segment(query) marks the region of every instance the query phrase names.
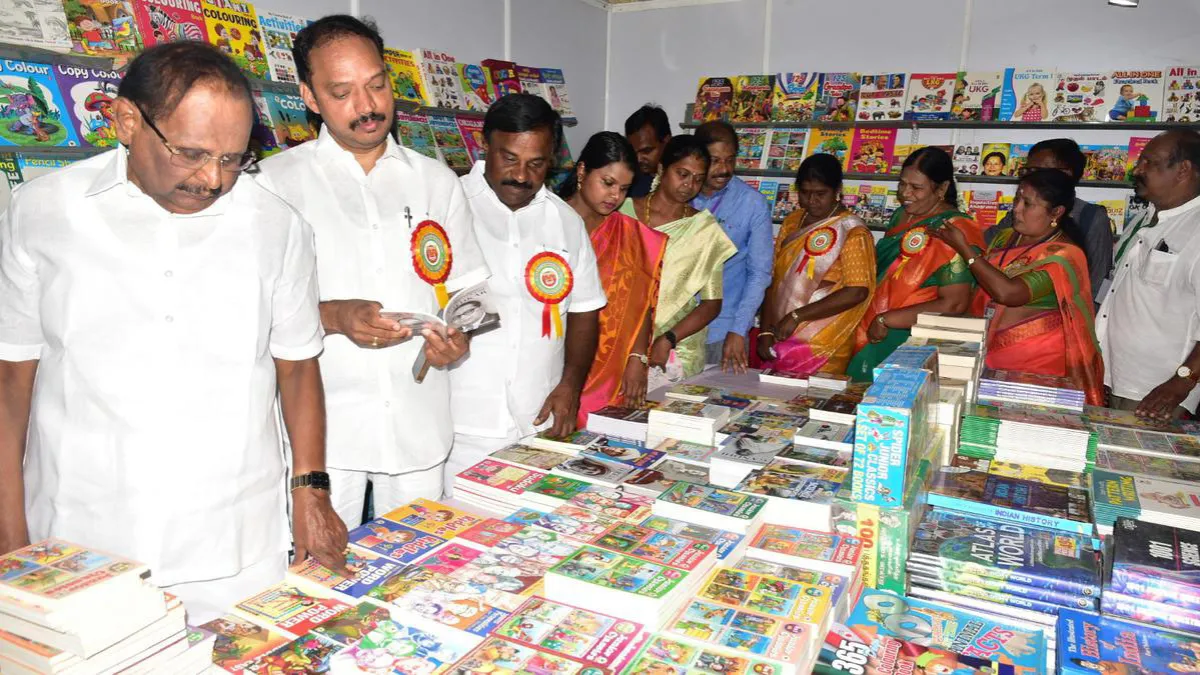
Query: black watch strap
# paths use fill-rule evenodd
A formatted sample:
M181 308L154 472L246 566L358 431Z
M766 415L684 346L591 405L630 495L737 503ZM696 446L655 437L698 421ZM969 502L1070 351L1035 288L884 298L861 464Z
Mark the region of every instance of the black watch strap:
M677 346L678 340L676 335L673 330L667 330L663 335L670 343L673 350Z
M290 490L295 490L301 488L312 488L327 491L331 491L330 477L328 473L324 472L311 472L299 475L293 477L290 482Z

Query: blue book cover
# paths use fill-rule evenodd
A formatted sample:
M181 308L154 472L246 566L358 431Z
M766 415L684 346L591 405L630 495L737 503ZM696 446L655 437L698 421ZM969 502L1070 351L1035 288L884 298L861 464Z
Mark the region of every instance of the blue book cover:
M81 146L69 112L50 64L4 59L0 63L0 144L29 148L62 146L75 147Z
M383 518L376 518L348 532L348 542L401 563L407 564L444 543L444 539Z
M1004 606L1018 608L1055 616L1063 607L1059 605L991 590L978 586L966 584L954 581L946 581L933 576L924 575L909 567L908 580L913 587L922 587Z
M997 475L955 467L943 467L935 476L930 486L927 500L930 505L1021 524L1089 535L1094 532L1087 489L1072 488Z
M1066 609L1058 615L1056 637L1058 673L1065 675L1091 675L1098 672L1109 673L1154 673L1195 672L1200 661L1200 642L1193 636L1187 636L1106 616Z
M960 568L926 565L910 560L907 567L910 573L928 581L927 585L941 589L943 584L977 588L988 593L995 593L1054 606L1098 611L1098 599L1093 596L1066 593L1054 590L1023 585L1009 581L978 575ZM961 594L970 595L970 590Z
M1189 609L1200 611L1200 532L1125 518L1118 518L1114 527L1114 547L1111 585L1114 591L1156 602L1173 602Z

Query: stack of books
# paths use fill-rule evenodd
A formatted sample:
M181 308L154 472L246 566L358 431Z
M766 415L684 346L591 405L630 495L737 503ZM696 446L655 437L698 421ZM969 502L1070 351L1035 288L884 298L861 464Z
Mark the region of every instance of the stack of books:
M792 441L797 445L825 448L841 452L852 453L854 441L854 423L844 424L828 422L817 419L810 419L802 424L796 431Z
M988 319L983 317L944 314L928 312L918 314L917 321L913 328L912 337L919 338L965 342L984 343L988 325Z
M181 602L149 583L150 570L144 564L57 539L48 539L0 557L0 672L111 672L128 669L150 672L179 667L197 660L195 653L189 656L188 630ZM200 649L213 642L197 641Z
M522 495L522 503L529 507L544 511L554 510L576 495L592 487L594 483L556 473L551 473L527 488Z
M809 378L795 375L772 369L768 369L759 372L758 377L759 381L765 384L772 384L776 385L805 388L809 386Z
M1120 426L1092 423L1091 426L1097 434L1098 448L1121 453L1146 455L1195 462L1200 462L1200 440L1193 434L1133 429Z
M937 375L942 378L965 382L978 379L983 362L983 348L981 342L918 337L910 337L906 344L916 346L927 346L936 348L938 353Z
M708 466L698 465L670 458L663 458L649 468L637 471L624 480L620 486L623 490L648 496L655 497L668 489L677 482L684 481L704 484L710 482L710 472Z
M854 537L783 525L767 524L760 527L754 534L749 543L748 556L784 565L837 575L848 580L847 590L850 598L857 599L862 589L862 540Z
M1110 583L1104 588L1101 607L1105 614L1177 630L1200 634L1200 549L1200 532L1120 517L1116 522L1113 533L1113 560Z
M962 388L965 400L971 401L975 399L980 370L983 368L986 355L986 338L988 330L988 319L980 317L948 315L936 313L920 313L911 332L909 343L936 346L939 352L938 376L950 386Z
M587 431L606 436L632 440L646 444L649 410L645 408L625 408L609 406L588 414L587 425Z
M934 508L920 522L909 558L908 573L911 595L946 601L968 609L1044 625L1052 632L1058 613L1065 608L1097 612L1100 593L1101 571L1100 556L1090 537L1019 525Z
M1000 405L977 405L967 407L961 423L958 450L960 454L987 459L994 459L1049 468L1083 472L1094 466L1097 448L1097 434L1076 414L1058 410L1004 404Z
M653 505L654 515L663 516L735 533L746 536L763 520L766 503L766 498L726 490L711 486L680 482L658 496Z
M930 416L935 396L936 383L931 373L925 370L898 368L880 369L857 410L854 456L852 467L852 497L857 502L882 506L894 506L905 502L910 479L916 472L919 465L932 451L929 441L936 426Z
M856 384L848 386L843 390L826 389L810 386L806 393L791 399L790 403L807 408L808 417L813 420L849 425L854 424L857 406L862 402L867 385Z
M493 459L525 469L543 473L548 472L556 466L574 457L577 453L533 447L532 445L515 444L493 452L488 456Z
M792 446L792 433L749 433L739 432L728 435L711 458L709 480L711 484L732 489L745 479L750 472L766 466L779 454Z
M739 673L776 673L781 666L777 661L762 659L755 655L738 654L713 647L699 647L682 642L672 634L651 633L624 673L651 674L676 674L714 672L714 668L721 668L716 672Z
M744 535L695 524L680 520L657 515L652 515L647 517L638 524L643 527L670 534L682 536L692 540L706 542L716 547L718 561L730 560L740 557L746 546L748 539Z
M695 599L730 610L759 612L808 625L812 630L813 637L824 634L832 623L833 599L834 590L828 587L753 572L729 566L715 568L702 585Z
M716 430L726 424L734 412L732 408L723 405L675 400L670 400L659 407L649 411L647 437L655 445L665 439L671 438L704 445L714 445Z
M545 596L557 602L570 601L589 610L617 616L631 616L654 628L661 626L694 591L703 574L694 574L627 554L591 546L583 546L549 569L545 576Z
M676 439L666 439L654 447L655 451L662 452L665 458L703 467L708 467L711 461L711 457L718 449L716 445L690 443Z
M768 522L781 523L803 522L812 528L832 532L833 522L833 501L842 484L847 481L848 473L845 469L780 462L773 462L765 467L753 471L734 488L739 492L762 497L768 500L762 517Z
M1106 536L1112 532L1114 524L1119 517L1130 518L1157 524L1191 530L1200 530L1200 487L1196 484L1137 476L1097 469L1092 475L1092 490L1095 522L1100 533Z
M523 445L539 449L556 451L568 455L576 455L593 443L603 438L600 434L581 429L565 437L554 437L547 430L521 440Z
M938 463L943 464L950 462L950 456L957 451L960 437L963 412L964 393L958 388L942 386L939 381L938 398L936 409L936 425L942 433L943 442L940 447Z
M901 344L895 350L881 361L875 369L875 377L882 369L893 368L924 370L936 376L938 372L938 350L934 347L921 345Z
M858 597L851 593L850 580L843 576L769 561L747 556L736 561L733 566L737 570L823 587L829 590L831 604L833 608L832 621L845 621Z
M853 459L853 449L835 449L798 444L794 444L777 454L773 462L777 464L798 464L812 466L820 468L835 468L843 470L849 470Z
M727 662L752 661L756 664L749 670L737 670L732 672L763 673L776 673L780 675L807 675L811 670L816 654L815 645L816 632L810 624L749 609L734 611L727 607L701 598L690 600L663 629L662 634L685 645L725 657L719 662L723 667Z
M540 481L545 477L547 473L524 468L498 460L487 458L456 475L454 482L454 494L456 499L486 511L509 514L522 506L522 496L527 488Z
M1114 617L1073 610L1063 610L1058 617L1056 674L1065 675L1092 675L1098 672L1127 673L1165 673L1178 672L1196 662L1197 642L1195 635L1165 631L1158 627L1124 620Z
M1045 528L1070 533L1093 536L1094 530L1088 489L1082 487L1066 486L954 466L941 468L933 477L928 490L927 501L929 505L1020 525Z
M1085 403L1085 395L1069 378L1022 372L999 370L989 368L984 370L979 380L977 400L982 403L1004 402L1037 405L1082 413Z

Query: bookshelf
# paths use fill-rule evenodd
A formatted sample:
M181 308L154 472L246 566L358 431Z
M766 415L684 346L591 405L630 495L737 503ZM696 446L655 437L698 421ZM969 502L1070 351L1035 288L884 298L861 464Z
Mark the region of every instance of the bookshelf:
M1020 177L1013 176L955 175L956 181L983 184L1009 184L1014 185L1019 183ZM895 182L899 181L899 175L893 174L844 172L843 179L849 181L864 181ZM794 171L754 169L735 169L737 175L757 177L792 178L796 175ZM1131 188L1131 183L1120 181L1081 181L1078 187L1117 188Z

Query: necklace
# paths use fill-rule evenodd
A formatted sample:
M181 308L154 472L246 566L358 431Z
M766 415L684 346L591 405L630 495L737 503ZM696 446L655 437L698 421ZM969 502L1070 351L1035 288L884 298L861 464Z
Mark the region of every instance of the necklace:
M651 222L651 205L654 197L657 193L657 189L650 192L646 199L644 213L644 221L648 226ZM673 222L682 218L686 212L688 205L686 204L681 205L679 217L673 219L666 222Z
M1035 246L1041 243L1048 242L1054 239L1061 231L1054 229L1047 235L1045 235L1041 238L1030 243L1015 256L1013 261L1014 263ZM1003 272L1004 271L1008 253L1016 248L1022 235L1018 234L1017 239L1012 246L1005 248L1001 257L999 263L996 267Z

